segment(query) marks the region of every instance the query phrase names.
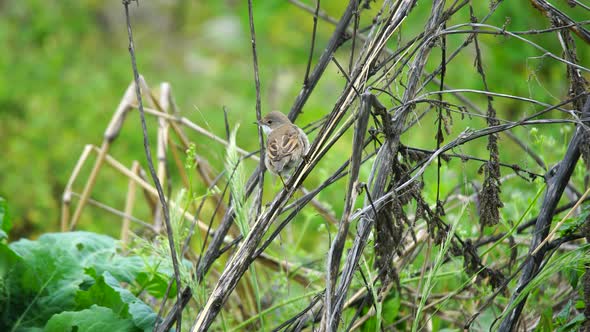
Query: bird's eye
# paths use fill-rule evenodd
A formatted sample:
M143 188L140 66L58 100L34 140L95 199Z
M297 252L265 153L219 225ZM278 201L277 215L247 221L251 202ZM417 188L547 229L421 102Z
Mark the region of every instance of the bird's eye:
M268 124L272 124L272 120L268 120Z

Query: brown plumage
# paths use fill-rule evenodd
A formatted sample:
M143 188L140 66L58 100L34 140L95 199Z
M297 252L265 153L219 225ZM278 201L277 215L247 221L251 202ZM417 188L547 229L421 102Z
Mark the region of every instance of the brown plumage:
M267 114L259 123L268 136L266 153L265 158L265 164L269 171L282 177L287 175L293 168L297 166L308 151L309 147L309 142L307 137L303 131L295 125L282 113L274 111Z

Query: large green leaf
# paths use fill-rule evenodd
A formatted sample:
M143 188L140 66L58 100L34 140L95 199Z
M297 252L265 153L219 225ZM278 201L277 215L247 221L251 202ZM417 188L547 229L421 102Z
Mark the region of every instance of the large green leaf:
M137 275L136 282L140 285L142 289L146 291L153 296L157 298L163 298L166 294L166 292L171 274L168 274L156 272L142 272ZM171 289L168 293L169 298L175 297L176 291L176 283L173 283Z
M138 257L125 257L117 254L116 241L109 237L87 232L72 232L68 233L45 234L35 241L23 240L10 244L9 248L0 246L0 271L6 271L0 295L2 314L0 324L0 331L12 326L21 327L42 327L55 314L79 309L75 299L78 292L90 289L96 282L96 276L102 276L106 271L118 286L119 281L132 283L143 268L143 261ZM100 304L116 305L116 301L109 303L111 294L104 294ZM87 307L93 303L85 301Z
M60 332L73 331L96 332L106 332L104 331L115 332L136 331L138 330L130 319L121 318L109 308L94 305L88 309L75 312L64 312L53 316L47 323L45 327L45 332Z
M121 299L121 295L105 282L104 276L98 276L95 283L87 290L79 290L75 296L75 299L78 309L86 309L92 307L94 304L112 309L114 313L121 317L126 318L130 318L128 304Z
M145 331L151 331L154 325L157 315L150 307L136 297L128 290L120 286L119 282L108 272L103 273L105 283L120 295L122 301L128 305L129 312L135 325Z
M0 242L0 278L4 278L5 275L10 271L16 267L17 263L22 263L22 258L18 255L11 249L5 244Z
M121 318L131 318L135 325L145 331L151 331L154 325L156 314L151 308L135 296L128 290L120 286L119 280L115 279L108 271L97 277L95 284L85 291L81 290L76 296L76 300L79 309L89 308L93 305L98 305L110 308Z

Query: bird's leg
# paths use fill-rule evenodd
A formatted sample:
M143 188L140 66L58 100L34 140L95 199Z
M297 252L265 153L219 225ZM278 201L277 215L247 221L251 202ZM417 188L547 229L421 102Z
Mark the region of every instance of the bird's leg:
M279 177L284 187L288 189L288 187L285 182L282 176L283 175L278 174Z

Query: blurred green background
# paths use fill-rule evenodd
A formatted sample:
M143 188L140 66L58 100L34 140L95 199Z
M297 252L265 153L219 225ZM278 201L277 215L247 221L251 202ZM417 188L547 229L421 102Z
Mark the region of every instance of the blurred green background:
M72 0L0 0L0 193L8 201L14 225L9 238L34 237L44 232L58 230L62 192L75 163L86 144L100 145L104 131L132 77L123 8L120 1ZM255 119L255 95L246 1L215 1L141 1L131 9L139 70L153 88L163 81L171 83L174 97L183 115L220 136L224 137L223 107L227 107L231 126L241 124L237 139L242 148L253 152L257 146ZM313 23L312 16L287 1L253 1L262 87L262 113L272 110L288 111L301 88L309 51ZM480 38L488 82L493 91L535 98L552 104L566 98L568 89L564 65L540 56L542 52L513 39L489 35ZM550 23L525 1L506 1L487 22L513 31L548 28ZM303 125L318 119L330 111L345 81L332 63L296 123ZM146 169L138 114L129 116L121 134L110 152L127 166L138 159ZM126 179L105 167L99 178L91 198L122 209L127 185ZM481 81L473 69L474 50L470 47L449 65L446 82L453 87L482 88ZM117 236L119 219L94 208L87 208L80 224L82 228ZM338 167L350 150L349 139L343 139L306 183L311 189ZM427 1L421 0L399 36L400 40L408 40L421 30L430 9ZM198 152L206 156L214 169L222 170L225 148L194 134ZM509 100L496 98L495 103L500 117L513 120L539 109ZM423 120L423 132L410 132L412 146L433 148L434 133L427 130L435 121L428 117ZM334 28L331 24L320 21L313 60L318 60ZM537 172L543 172L511 144L501 145L503 155L513 163L523 162ZM527 37L559 56L561 49L554 33ZM320 4L328 15L338 18L346 4L339 0L323 0ZM321 200L338 205L343 199L341 192L328 190L320 195ZM576 37L581 64L588 66L589 48ZM474 2L476 16L482 18L489 9L490 1ZM550 130L556 134L554 144L561 146L567 134L554 125ZM448 46L453 49L462 43L466 35L453 35L448 38ZM73 188L79 193L90 168L92 158ZM342 63L347 63L351 44L346 44L337 54ZM427 68L433 70L438 64L440 51L434 51ZM582 19L584 12L564 6L563 10L577 19ZM549 164L560 156L551 149L542 151ZM462 10L454 21L461 23L468 21L468 11ZM466 125L458 121L453 132L460 133ZM484 98L472 96L485 110ZM485 158L485 149L473 149ZM523 137L531 137L525 130L521 130ZM157 126L151 118L147 126ZM204 192L204 188L196 184L198 192ZM366 16L360 27L368 23Z

